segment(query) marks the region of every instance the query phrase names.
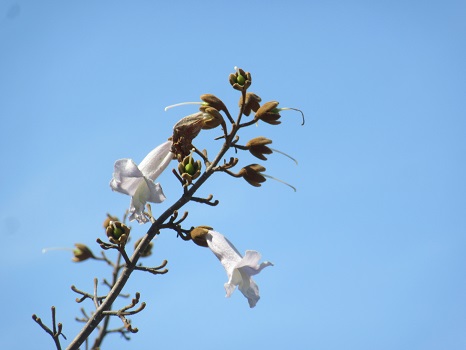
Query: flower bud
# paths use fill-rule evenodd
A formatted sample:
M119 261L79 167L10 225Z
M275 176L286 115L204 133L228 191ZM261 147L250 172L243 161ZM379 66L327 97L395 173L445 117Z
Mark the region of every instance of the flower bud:
M227 108L223 101L219 99L219 98L212 94L204 94L200 96L200 100L204 101L203 105L200 108L201 111L204 111L205 108L210 106L214 108L219 111L223 111L226 112Z
M106 232L108 238L111 243L116 244L123 246L125 245L129 237L130 229L129 227L122 223L118 221L111 221L107 227Z
M240 68L235 67L236 73L234 74L230 74L229 77L229 81L233 88L240 91L245 91L250 87L252 80L250 72L246 72Z
M278 106L279 102L275 101L270 101L265 103L257 110L257 111L255 115L255 120L261 120L269 124L273 125L277 125L281 123L278 119L281 117L277 108L276 107Z
M260 187L262 183L266 181L266 178L260 173L265 171L267 169L262 166L258 164L252 164L243 168L239 171L239 175L241 175L247 182L253 186L258 187Z
M262 160L267 160L267 158L263 155L266 154L271 154L274 152L270 148L265 145L269 144L273 141L264 137L257 137L255 138L250 140L245 146L250 152L253 155L258 158Z
M222 124L225 124L223 117L218 110L212 107L206 107L204 109L205 114L204 115L204 125L201 129L212 129L217 127Z
M200 160L194 161L192 155L192 151L191 154L183 159L183 161L178 164L178 171L182 178L186 180L187 181L187 185L191 184L193 180L199 177L202 166L202 164Z
M214 229L208 226L199 226L191 230L190 234L191 238L195 244L196 244L203 247L208 247L208 245L205 237L209 230L213 230Z
M72 261L76 262L80 262L84 261L88 259L93 259L95 258L92 252L86 245L78 243L76 243L75 246L76 247L73 251L74 258L73 256Z
M119 219L118 218L107 213L107 217L104 221L103 224L103 228L106 229L110 222L113 221L119 221Z
M251 92L247 92L249 93L246 93L246 96L244 104L243 113L244 115L249 116L251 112L252 111L256 112L260 107L261 98L257 95ZM242 104L243 106L243 96L241 96L239 102L239 106L240 108Z

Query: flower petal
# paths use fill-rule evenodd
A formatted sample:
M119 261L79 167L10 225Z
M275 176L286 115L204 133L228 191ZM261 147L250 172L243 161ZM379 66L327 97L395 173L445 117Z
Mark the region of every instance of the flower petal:
M139 165L139 170L143 173L145 177L153 181L163 172L173 158L173 154L171 151L172 141L166 141L166 142L158 146L149 153L142 161Z
M132 196L136 191L143 176L142 172L139 169L132 159L121 159L116 161L114 165L114 169L113 178L110 183L112 190L126 194Z
M130 215L129 217L130 221L136 219L140 223L144 223L148 221L143 213L147 202L160 203L166 199L161 186L159 183L155 183L143 177L139 184L137 189L132 197L130 205Z
M259 252L252 250L247 250L243 258L236 266L237 269L241 269L242 271L246 271L250 276L255 275L259 273L263 269L268 266L273 266L273 263L267 261L263 262L259 265L259 260L261 259L261 255Z
M239 283L238 288L247 299L250 307L251 308L255 307L260 298L259 293L259 289L257 285L252 278L246 278L246 276L245 275L242 281L244 282L240 284Z
M215 231L210 230L206 236L207 243L209 247L212 251L217 257L220 261L224 267L229 277L230 278L236 265L240 262L242 258L241 255L228 239L221 234Z
M242 294L248 299L249 307L254 308L260 298L259 293L259 289L257 285L254 281L251 276L258 274L264 268L273 264L269 262L258 263L261 257L259 252L251 250L247 250L244 259L236 248L222 235L216 231L210 230L206 236L206 240L209 247L223 265L228 275L228 282L224 284L226 292L226 297L230 297L237 285Z

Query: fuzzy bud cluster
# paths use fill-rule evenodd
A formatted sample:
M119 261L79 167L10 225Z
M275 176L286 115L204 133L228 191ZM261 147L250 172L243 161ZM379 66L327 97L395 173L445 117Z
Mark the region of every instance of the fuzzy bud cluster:
M190 155L185 157L182 162L181 161L178 165L178 171L182 178L186 180L186 184L188 185L192 183L192 181L200 176L200 172L202 167L201 161L200 160L194 161L194 160L191 153Z
M130 228L124 224L118 221L110 221L110 222L106 229L106 234L108 238L111 243L121 245L119 246L124 246L128 240L130 232Z
M232 74L229 75L229 81L233 88L240 91L246 91L250 86L252 82L251 74L249 72L245 72L243 69L234 67L236 68L236 73Z

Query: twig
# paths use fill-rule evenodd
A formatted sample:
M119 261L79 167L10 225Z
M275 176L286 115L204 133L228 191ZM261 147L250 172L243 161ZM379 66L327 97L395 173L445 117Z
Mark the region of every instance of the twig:
M166 260L164 260L161 265L160 265L156 267L151 267L139 266L139 265L135 267L135 270L144 271L149 272L155 275L160 274L164 274L168 272L168 269L162 269L167 265L168 261Z
M51 307L52 317L52 330L43 323L42 321L37 315L33 314L32 317L35 322L46 332L53 338L55 345L57 350L61 350L61 346L59 336L61 335L66 341L66 337L62 332L62 324L60 323L56 324L56 310L54 306Z
M79 303L83 302L84 300L88 298L94 301L95 302L96 299L99 303L99 305L101 301L107 297L108 296L97 296L96 294L93 295L86 292L82 291L78 289L73 285L72 284L71 288L75 293L83 295L83 297L81 298L76 298L76 302ZM95 293L95 289L94 292Z

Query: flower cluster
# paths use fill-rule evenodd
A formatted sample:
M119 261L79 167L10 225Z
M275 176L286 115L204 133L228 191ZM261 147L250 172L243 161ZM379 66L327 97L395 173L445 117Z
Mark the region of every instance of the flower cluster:
M295 161L292 157L271 147L272 140L264 136L256 136L245 143L239 138L243 128L265 124L280 125L283 120L281 112L287 110L299 111L304 116L300 110L292 108L279 108L279 102L272 100L263 103L260 96L249 90L252 85L252 74L235 66L235 72L229 75L228 81L233 89L239 92L238 115L234 118L225 104L219 97L209 93L200 96L200 101L177 104L166 108L187 104L199 104L199 110L180 119L173 127L173 133L161 144L148 153L138 165L130 158L119 159L115 163L110 186L112 190L131 197L129 207L121 222L117 217L107 215L104 225L107 241L96 238L102 250L96 257L85 244L77 243L72 251L74 263L89 260L104 262L113 269L111 280L103 279L104 284L111 289L107 295L98 290L98 280L94 278L94 289L91 294L72 285L72 290L80 296L75 301L92 300L95 310L89 313L82 309L83 317L78 319L86 325L67 348L78 349L90 335L98 333L92 348L99 348L103 338L110 333L119 332L125 339L129 339L128 334L139 331L126 317L141 312L146 304L140 301L140 293L136 292L134 298L126 305L117 310L111 310L117 297L123 296L122 291L134 271L148 272L153 275L167 274L167 260L163 260L158 266L144 266L139 260L152 255L153 239L164 230L174 231L178 237L186 241L192 240L196 245L209 248L220 262L227 274L227 282L223 284L228 298L237 288L245 296L251 308L255 307L260 298L259 289L253 277L273 263L267 261L261 262L261 254L254 250L247 250L243 256L227 238L209 226L185 227L188 211L179 216L179 210L189 203L194 203L215 206L220 202L211 194L206 197L197 197L197 190L214 174L222 173L235 178L241 178L254 187L260 187L269 179L276 179L265 173L266 167L255 162L240 164L242 155L269 162L272 154L281 153ZM168 168L173 161L178 163L172 167L172 172L179 184L180 196L158 218L154 217L150 203L162 203L166 197L161 185L156 181L164 170ZM152 222L145 235L136 240L132 254L128 253L131 228L125 224L127 218L141 224ZM53 329L46 327L36 315L32 317L54 340L56 348L60 348L61 323L56 324L54 310L52 309ZM209 157L210 152L195 145L206 139L197 135L207 136L213 132L217 133L213 139L219 147L214 157ZM108 320L112 315L124 322L120 328L108 329ZM117 251L115 261L110 260L104 251ZM62 248L47 248L43 252ZM166 193L173 196L173 188ZM98 326L100 331L93 332Z
M111 189L131 196L129 219L144 223L148 222L152 214L151 210L145 211L145 207L148 202L159 203L166 200L161 185L154 182L173 159L178 162L176 175L183 186L185 199L194 201L214 205L210 200L193 197L194 191L211 175L216 172L222 172L236 178L242 178L252 186L259 187L271 176L265 174L266 168L259 164L254 163L246 165L236 172L231 171L240 160L235 157L221 165L217 163L229 149L249 151L251 155L263 161L274 152L283 153L270 147L272 140L263 136L254 137L243 145L239 143L238 131L243 128L263 122L272 125L280 125L281 111L288 110L299 110L292 108L278 108L279 102L269 101L262 104L262 98L255 93L248 91L252 83L251 73L235 67L235 73L229 75L229 82L234 89L241 92L239 103L239 114L235 121L222 99L212 94L204 94L200 96L200 102L189 102L168 106L165 110L184 104L200 104L199 111L182 118L173 126L173 133L169 140L153 149L138 166L130 159L121 159L115 162L113 177L110 183ZM243 257L224 236L207 226L201 226L187 230L181 229L180 220L177 224L172 220L167 226L177 231L179 236L191 239L200 246L209 247L225 268L229 281L224 285L228 297L237 286L248 300L250 307L254 307L259 299L259 290L252 277L266 267L272 265L269 261L259 264L260 253L248 249ZM224 134L216 139L223 139L224 143L218 156L213 160L208 159L207 151L199 151L194 144L195 138L204 130L215 129L221 127ZM190 186L195 186L189 195L187 191ZM119 240L110 234L109 239L115 241ZM252 116L249 120L243 121L242 117Z

